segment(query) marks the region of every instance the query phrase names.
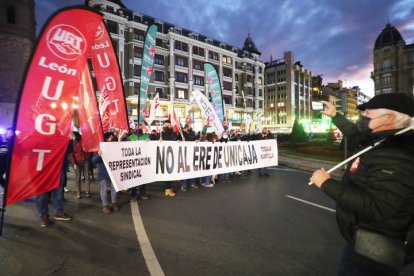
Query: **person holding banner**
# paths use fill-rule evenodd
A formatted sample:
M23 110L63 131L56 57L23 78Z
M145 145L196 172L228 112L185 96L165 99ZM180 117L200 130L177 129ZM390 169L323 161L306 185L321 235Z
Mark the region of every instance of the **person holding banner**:
M166 120L164 123L160 137L160 140L158 141L177 141L177 133L172 129L171 122L170 120ZM165 196L173 197L177 195L176 194L172 188L172 181L168 181L164 183L165 192Z
M255 140L260 140L271 139L271 136L270 138L268 130L266 127L262 129L262 133L260 134L259 132L258 134L254 136ZM269 177L269 171L267 167L263 167L258 169L258 173L259 177L262 177L263 175Z
M340 259L338 269L338 275L398 275L403 268L405 264L414 260L413 238L414 220L414 133L412 129L396 136L397 132L409 126L412 121L410 117L414 116L414 101L404 94L393 94L378 94L367 102L357 107L363 112L355 125L349 121L342 115L336 112L335 106L331 103L323 101L326 107L322 113L332 118L332 122L337 126L348 139L351 145L365 147L372 145L378 141L383 140L379 145L357 157L347 169L341 181L332 178L323 168L314 172L310 180L326 194L336 202L336 216L340 232L347 242Z
M190 124L186 124L184 127L183 132L184 140L187 141L197 141L195 132L193 131L191 126ZM188 179L183 179L181 182L181 191L186 192L188 188L188 186L191 186L193 188L198 188L197 184L195 182L196 179L195 178L192 178Z
M119 209L119 207L117 204L117 194L108 174L107 170L101 156L102 152L100 150L98 153L94 153L92 157L92 163L97 166L98 179L100 186L100 194L103 207L103 213L108 214ZM105 142L112 142L116 137L110 132L104 133L104 138ZM110 189L111 199L111 204L109 204L108 191Z
M81 179L82 172L85 177L86 185L86 197L91 197L90 190L90 183L89 170L88 168L89 164L88 160L90 153L84 151L82 146L81 135L79 132L74 131L69 135L73 141L73 150L71 155L70 153L70 159L73 165L75 172L76 181L77 187L77 193L76 197L81 200L81 188L82 178Z

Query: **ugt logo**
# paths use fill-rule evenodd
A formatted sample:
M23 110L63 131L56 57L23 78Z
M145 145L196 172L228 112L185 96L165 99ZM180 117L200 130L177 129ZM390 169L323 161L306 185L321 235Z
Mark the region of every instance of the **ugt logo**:
M74 60L78 58L85 52L86 48L86 41L84 37L81 32L77 29L69 25L61 24L55 26L48 31L46 40L48 47L56 56L65 60Z

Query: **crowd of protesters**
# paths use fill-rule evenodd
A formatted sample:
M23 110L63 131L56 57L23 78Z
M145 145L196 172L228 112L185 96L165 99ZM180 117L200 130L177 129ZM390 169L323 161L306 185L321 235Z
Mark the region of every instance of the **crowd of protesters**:
M50 218L48 204L52 203L55 221L67 221L73 218L63 211L64 194L70 192L67 186L67 172L75 172L75 197L80 201L83 197L91 198L91 184L94 180L94 169L96 168L97 180L100 186L99 194L102 204L102 213L109 214L121 208L117 202L117 194L101 157L102 152L84 152L82 145L82 134L77 131L72 131L68 136L69 141L61 170L59 187L46 193L36 196L36 205L41 221L41 226L46 228L50 223ZM186 124L179 133L174 130L170 121L166 119L160 132L153 130L148 133L142 129L144 126L135 129L131 129L129 133L118 134L114 128L109 129L104 135L104 142L145 140L158 141L194 141L218 143L225 143L237 141L246 141L268 139L275 139L274 135L266 128L259 132L250 133L244 130L234 129L222 132L220 138L213 132L207 132L205 127L202 131L195 132L190 124ZM219 182L228 182L235 177L244 177L247 172L237 172L193 178L176 181L167 181L163 183L165 197L175 197L177 191L173 189L173 184L178 183L180 192L186 192L190 187L196 189L200 187L207 188L212 188ZM147 193L147 183L127 190L131 201L147 200L151 197ZM9 148L10 134L13 130L9 130L0 141L2 150L1 155L5 157ZM4 186L6 167L5 163L6 159L2 157L0 185ZM267 168L259 168L258 172L259 176L269 176Z

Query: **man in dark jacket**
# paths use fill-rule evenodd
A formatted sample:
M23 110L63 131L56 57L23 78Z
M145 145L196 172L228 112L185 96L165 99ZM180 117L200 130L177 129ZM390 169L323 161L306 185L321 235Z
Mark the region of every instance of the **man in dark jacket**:
M326 109L322 112L332 118L333 122L349 140L351 145L363 148L385 138L384 142L353 160L344 175L341 181L333 179L323 168L314 172L310 180L337 203L336 212L337 222L341 233L347 242L339 262L338 275L399 275L396 269L356 253L353 247L357 230L361 233L362 229L404 242L414 219L414 130L397 135L393 135L411 124L411 117L414 116L414 101L403 94L384 94L376 96L366 103L357 107L362 111L361 116L356 125L348 121L345 117L338 113L332 103L324 102ZM384 246L381 250L388 250Z
M186 124L184 127L183 132L184 140L187 141L195 141L197 140L196 135L192 128L190 124ZM185 179L181 180L181 191L186 192L188 188L188 186L191 186L193 188L198 188L197 184L195 182L196 179L195 178L191 178L189 179Z
M160 141L177 141L177 133L174 132L172 128L171 123L168 119L164 123L160 137ZM168 181L164 183L165 191L165 195L170 197L174 197L176 195L173 189L172 188L172 183L174 182Z
M269 134L268 130L266 127L262 129L262 133L260 133L255 136L255 140L260 140L271 139L270 135ZM263 175L268 177L269 175L269 171L266 166L262 168L258 168L258 171L259 177L263 176Z
M100 186L100 193L103 209L102 208L103 213L108 214L119 209L119 207L117 204L117 194L109 176L108 172L101 156L101 151L97 152L99 153L94 153L92 157L92 163L97 166L98 179ZM104 133L104 138L105 142L111 142L116 139L113 133L109 132ZM110 190L111 197L109 201L108 194L108 190Z

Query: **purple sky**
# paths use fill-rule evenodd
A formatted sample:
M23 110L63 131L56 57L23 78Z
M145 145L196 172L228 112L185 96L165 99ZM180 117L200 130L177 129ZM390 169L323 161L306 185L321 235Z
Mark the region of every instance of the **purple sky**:
M376 38L388 22L397 27L407 44L414 43L414 6L412 0L400 0L396 1L382 0L357 0L353 1L335 0L305 0L301 1L289 0L212 0L208 1L192 0L124 0L123 2L129 9L140 12L241 48L249 31L258 49L262 53L261 60L265 62L270 60L270 54L275 59L282 59L284 51L293 51L296 60L300 60L303 66L312 71L313 75L323 74L323 83L334 82L340 79L345 81L345 86L349 87L357 85L361 87L362 91L372 96L374 87L369 75L373 69L372 60L372 52ZM35 0L36 6L36 18L38 27L42 27L48 17L54 12L62 7L83 4L84 0Z

